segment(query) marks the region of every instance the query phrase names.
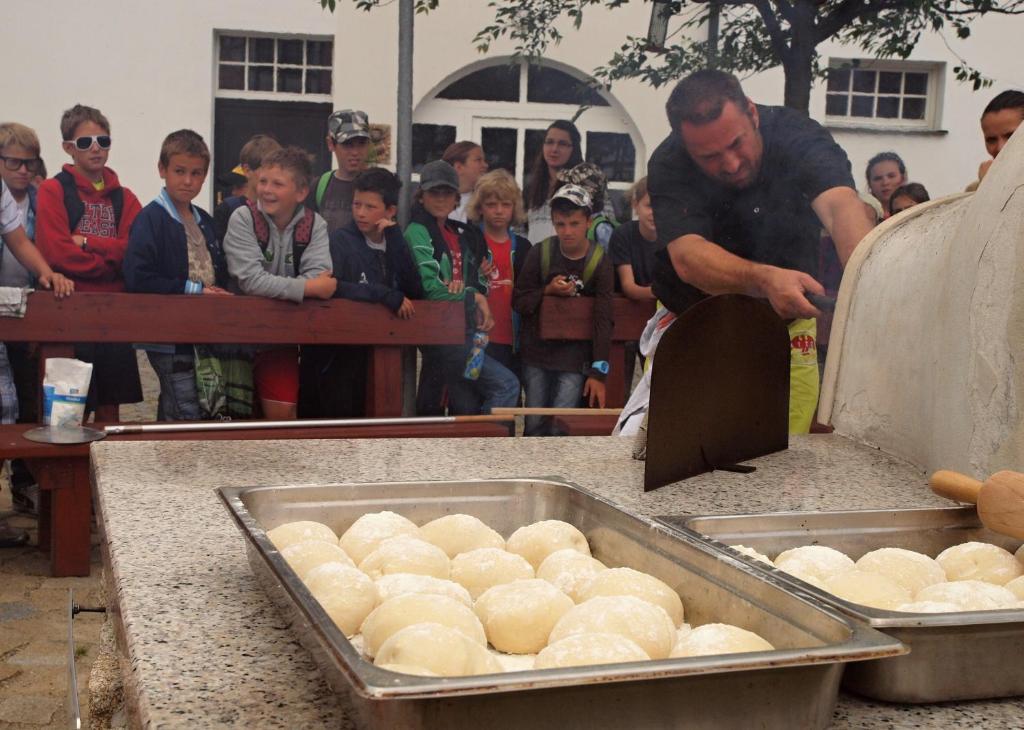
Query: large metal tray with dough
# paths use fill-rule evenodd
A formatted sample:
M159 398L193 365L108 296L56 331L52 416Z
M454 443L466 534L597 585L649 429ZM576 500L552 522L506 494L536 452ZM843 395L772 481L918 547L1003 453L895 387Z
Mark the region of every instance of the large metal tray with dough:
M658 519L686 536L706 539L719 552L734 557L894 637L910 648L908 655L849 665L842 686L863 695L885 701L916 703L1024 695L1024 609L1015 609L934 614L896 612L850 603L783 572L729 549L727 545L745 545L772 557L785 550L804 545L820 544L840 550L855 560L867 552L884 547L896 547L917 551L933 557L948 547L968 541L988 542L1015 552L1022 542L984 528L974 508L950 508L778 513L698 517L664 517Z
M559 730L602 727L689 728L756 727L763 728L823 728L830 724L844 664L904 652L901 643L810 599L794 594L742 561L719 554L695 538L675 534L652 521L635 517L579 487L550 479L511 479L486 481L342 484L326 486L223 488L219 494L245 536L251 569L313 656L360 728L551 728ZM716 656L446 678L428 678L390 672L367 662L332 622L269 541L265 531L287 522L307 519L323 522L340 534L362 514L390 509L420 524L447 514L465 513L476 516L506 537L519 527L545 518L569 521L585 534L596 557L611 567L626 566L653 574L680 592L688 621L695 625L714 621L737 624L764 636L777 650Z

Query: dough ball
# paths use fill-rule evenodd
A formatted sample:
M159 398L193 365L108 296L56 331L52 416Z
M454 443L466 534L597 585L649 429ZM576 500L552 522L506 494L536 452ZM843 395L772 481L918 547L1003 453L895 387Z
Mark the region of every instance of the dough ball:
M643 649L631 640L618 634L600 633L585 633L568 637L549 645L538 654L535 669L561 668L601 664L607 664L649 660L650 658Z
M736 653L774 650L773 646L757 634L733 625L717 623L704 625L693 629L685 634L672 649L670 656L674 658L692 657Z
M774 565L781 570L796 576L807 575L815 578L826 583L830 577L854 568L854 562L847 556L837 550L824 546L812 545L795 548L785 551L777 556L774 561Z
M419 668L440 676L462 676L502 672L501 666L489 653L485 647L469 639L457 630L435 622L425 622L409 625L395 632L381 646L376 654L375 665L402 665Z
M421 667L401 664L384 664L378 666L383 669L397 673L433 677L440 676L435 673Z
M338 546L338 538L332 529L322 523L311 521L297 521L280 525L267 532L267 536L279 551L293 544L309 541L324 541Z
M750 547L743 545L734 545L730 547L734 550L754 559L765 563L769 565L773 565L773 561L765 555Z
M1015 595L1020 601L1024 601L1024 576L1015 579L1007 583L1004 587Z
M525 558L536 571L544 559L554 552L564 549L572 549L589 556L591 552L585 536L574 525L558 520L545 520L517 529L508 539L506 549Z
M978 580L963 580L932 585L919 592L915 598L915 602L926 601L948 602L958 605L962 611L979 610L995 610L1016 607L1017 599L1015 595L1004 587Z
M1016 550L1015 555L1016 559L1024 565L1024 543Z
M677 627L683 622L684 609L679 595L664 582L648 574L628 568L623 567L603 571L591 578L580 590L581 602L600 596L631 595L663 608Z
M920 553L899 548L883 548L866 553L856 563L856 568L862 571L884 575L891 579L908 590L911 596L915 596L919 591L928 586L946 581L946 576L942 567L933 559Z
M472 598L464 587L450 580L439 579L432 576L406 573L396 573L382 576L375 581L381 603L394 597L410 593L445 595L459 601L467 606L472 608Z
M909 590L884 574L871 573L855 569L834 576L824 582L830 592L838 597L856 604L887 610L895 610L898 606L911 601L914 596Z
M482 548L457 555L451 562L450 579L466 588L474 600L490 587L522 579L531 579L535 577L533 567L521 556L494 548Z
M317 540L313 540L294 544L281 550L281 555L300 578L304 580L307 573L314 568L324 564L333 562L355 567L347 554L336 545Z
M803 581L818 589L827 593L830 592L825 582L814 576L803 572L797 569L794 569L786 572L790 575Z
M545 558L537 570L537 577L554 585L576 602L581 602L579 595L579 590L587 580L600 572L607 570L606 566L596 559L570 548L554 552Z
M476 600L474 611L482 623L488 640L497 650L512 654L535 654L546 646L552 629L562 616L574 606L573 600L552 584L540 579L528 579L492 586Z
M374 580L386 574L407 573L421 575L427 575L442 579L449 579L450 562L443 550L423 540L408 536L400 536L385 540L359 564L359 568Z
M496 659L504 672L529 671L535 668L536 654L506 654L489 648L489 653Z
M482 646L487 645L483 627L472 610L460 602L446 596L427 594L404 594L391 599L379 605L368 615L361 628L364 640L364 650L368 656L375 657L382 644L400 629L419 623L438 623L456 630Z
M340 546L345 550L356 564L360 563L386 539L400 535L419 536L419 528L407 518L390 511L365 514L357 519L342 535L339 541Z
M1001 586L1024 574L1024 566L1008 551L995 545L979 542L970 542L948 548L938 555L936 561L944 568L948 581L979 580Z
M568 637L588 633L611 633L626 637L638 645L652 659L665 659L671 650L676 636L676 629L670 617L661 607L632 596L599 596L586 601L569 610L553 628L548 643L553 644Z
M456 514L442 517L420 526L421 538L445 551L449 558L453 558L458 554L481 548L490 547L500 549L505 549L505 541L500 534L475 517L464 514Z
M355 568L336 563L326 563L310 570L306 575L305 582L310 592L322 606L327 614L348 637L356 633L368 614L374 609L378 601L378 594L376 586L365 574Z
M919 613L934 613L957 612L963 610L957 605L953 603L940 601L915 601L898 606L895 610L902 612Z

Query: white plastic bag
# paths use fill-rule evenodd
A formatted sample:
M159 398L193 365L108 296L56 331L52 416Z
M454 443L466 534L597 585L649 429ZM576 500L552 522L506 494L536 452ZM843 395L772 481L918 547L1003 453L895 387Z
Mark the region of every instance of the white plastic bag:
M44 425L56 427L77 427L82 425L93 367L93 364L70 358L48 358L46 362L43 386L44 404Z

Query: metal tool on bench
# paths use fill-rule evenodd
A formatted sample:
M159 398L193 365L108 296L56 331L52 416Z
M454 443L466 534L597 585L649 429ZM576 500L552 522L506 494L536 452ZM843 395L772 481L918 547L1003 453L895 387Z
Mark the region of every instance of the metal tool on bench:
M34 442L59 445L69 445L87 443L100 440L106 437L107 432L83 426L42 426L25 431L23 437Z
M787 327L766 302L742 295L720 295L702 300L679 315L662 337L655 352L649 403L644 486L645 492L701 473L717 470L752 471L751 467L736 466L742 461L788 448L790 345Z
M457 415L453 416L359 418L345 419L321 419L264 421L258 420L236 421L158 423L148 424L120 424L103 427L106 435L161 433L225 431L240 430L276 430L304 428L423 425L454 423L507 422L513 420L512 415Z
M1024 541L1024 473L1006 470L993 474L983 483L966 475L951 471L942 470L934 472L929 480L930 486L936 494L955 501L976 504L979 519L989 529Z

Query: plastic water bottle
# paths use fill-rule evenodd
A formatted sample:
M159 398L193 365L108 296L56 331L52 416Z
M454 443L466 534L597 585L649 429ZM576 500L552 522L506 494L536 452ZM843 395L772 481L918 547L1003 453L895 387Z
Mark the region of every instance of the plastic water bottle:
M489 342L489 336L486 332L476 331L473 337L473 345L468 355L464 372L464 378L471 380L478 380L484 362L485 350Z

